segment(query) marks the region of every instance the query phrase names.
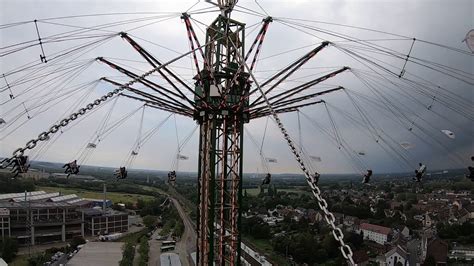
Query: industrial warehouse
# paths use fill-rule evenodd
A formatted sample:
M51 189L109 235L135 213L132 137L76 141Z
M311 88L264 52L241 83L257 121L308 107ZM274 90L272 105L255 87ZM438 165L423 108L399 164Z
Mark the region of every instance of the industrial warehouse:
M107 208L112 204L110 200L90 199L81 198L74 194L62 195L58 192L48 193L44 191L32 191L34 192L0 194L0 229L2 237L11 237L16 239L20 245L33 245L67 241L75 236L93 236L118 232L127 232L129 226L127 213L112 210Z

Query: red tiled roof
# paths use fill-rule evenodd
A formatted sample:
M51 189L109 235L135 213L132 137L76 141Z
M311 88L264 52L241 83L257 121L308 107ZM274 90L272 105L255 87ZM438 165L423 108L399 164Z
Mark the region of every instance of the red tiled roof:
M355 263L361 263L368 262L370 258L367 253L367 251L363 250L359 250L354 252L352 257Z
M391 230L390 228L385 227L377 225L367 223L363 223L360 225L360 229L362 230L366 230L382 234L386 235L390 234Z
M448 248L448 244L444 241L440 239L434 239L428 244L427 251L427 258L431 256L433 256L436 262L439 263L446 263L447 261Z

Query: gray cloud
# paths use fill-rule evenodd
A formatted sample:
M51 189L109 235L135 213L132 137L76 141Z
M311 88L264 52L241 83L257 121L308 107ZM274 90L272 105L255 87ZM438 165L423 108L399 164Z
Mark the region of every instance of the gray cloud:
M449 119L443 119L426 109L431 99L420 95L412 88L403 89L411 98L404 98L402 89L383 81L377 89L395 105L427 130L428 136L416 128L412 133L399 124L399 119L390 112L379 108L361 99L356 99L365 109L373 121L398 143L406 140L416 146L407 152L396 147L411 163L400 163L375 142L374 137L353 125L331 107L336 106L360 119L356 110L343 91L321 97L329 103L341 135L356 151L362 150L367 153L362 159L364 165L354 166L327 137L302 118L302 137L305 148L310 154L322 157L322 162L314 163L322 173L361 172L366 165L376 172L410 170L420 161L426 162L430 168L462 167L474 150L472 139L473 127L472 121L435 102L432 109ZM460 42L473 26L473 1L259 1L268 13L277 18L296 18L337 23L374 29L431 41L460 49L466 50L465 44ZM77 14L124 12L174 11L179 13L168 20L133 30L131 35L151 41L135 40L161 60L166 62L189 49L185 27L178 15L197 1L160 1L146 2L76 1L69 3L58 1L18 1L8 0L1 2L0 24ZM266 59L270 56L308 45L318 45L322 39L333 41L343 47L352 48L338 38L319 32L312 32L312 36L285 25L289 20L277 20L270 25L255 75L262 80L310 50L309 47ZM102 142L87 163L97 165L118 166L124 161L137 136L140 115L136 114ZM40 154L40 159L61 162L71 160L97 128L109 107L106 106L67 132L45 152ZM172 169L177 144L173 117L142 150L134 165L135 168ZM5 156L54 122L79 99L79 93L41 114L31 111L34 117L12 135L2 138L9 130L2 130L1 155ZM332 46L321 52L292 77L295 81L286 82L278 87L280 91L319 75L329 66L333 70L346 65L358 71L368 71L367 67ZM0 107L2 117L9 110L24 101L29 108L36 102L27 100L43 93L52 95L80 83L94 80L103 76L112 76L121 81L128 80L103 64L95 62L74 80L50 93L54 84L45 84ZM87 60L102 56L137 72L150 70L150 66L125 42L117 37L80 57ZM415 41L412 56L460 69L472 75L474 71L472 56L454 52L441 47ZM276 126L271 121L267 132L264 150L267 156L278 158L279 164L269 164L272 172L298 172L298 167ZM75 29L64 25L87 27L114 21L150 17L154 14L127 15L54 20L39 23L41 34L46 36ZM472 104L474 98L472 86L416 64L408 63L406 77L415 74L454 93L461 95ZM349 71L318 85L314 91L340 85L381 103L386 104ZM37 39L33 23L1 30L0 46ZM36 46L21 52L0 58L1 72L7 72L21 65L38 59L40 49ZM300 23L363 39L396 38L381 33L306 21ZM191 158L180 162L180 170L194 171L197 167L198 134L196 133L182 152ZM245 143L245 171L254 172L263 168L259 162L257 148L246 138ZM303 108L304 112L327 128L332 129L324 105ZM173 69L190 82L194 72L191 58L187 57L172 65ZM138 102L119 99L112 115L111 122L141 105ZM297 141L299 133L295 113L280 115L292 137ZM151 128L168 115L160 111L148 110L145 115L144 129ZM410 49L411 40L375 42L404 54ZM246 126L253 136L261 141L266 119L258 119ZM179 137L184 138L194 127L194 121L177 116ZM249 26L261 21L261 17L235 11L232 16ZM79 43L79 41L45 44L45 51L47 55ZM110 90L110 85L101 82L87 99L91 100ZM403 60L370 54L394 66L393 72L403 65ZM217 13L193 15L196 20L209 24ZM124 31L148 23L142 22L131 25L120 25L109 29L115 32ZM254 1L239 1L240 5L262 13ZM455 140L448 139L439 129L450 129L458 135ZM11 87L16 94L26 89L29 84ZM203 41L202 27L196 24L196 32ZM3 91L0 95L2 102L8 100L8 93ZM205 3L200 3L192 9L210 7ZM22 75L18 74L7 77L11 82ZM255 36L255 31L246 37L249 43ZM173 49L177 53L149 42ZM28 120L25 115L17 123ZM11 114L22 111L20 107ZM474 109L464 110L472 114ZM399 83L396 78L386 77ZM409 107L412 113L401 106ZM155 77L156 82L164 82ZM13 115L5 115L6 120ZM153 23L163 18L156 18ZM414 135L421 135L421 140ZM132 60L126 61L113 58Z

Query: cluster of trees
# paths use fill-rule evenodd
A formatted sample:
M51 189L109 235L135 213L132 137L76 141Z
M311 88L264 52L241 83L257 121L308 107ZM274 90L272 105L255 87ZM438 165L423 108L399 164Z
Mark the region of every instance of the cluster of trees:
M412 209L412 204L416 203L416 195L412 193L403 193L396 196L401 201L405 201L405 204L395 209L403 212L407 220L402 219L402 218L398 212L392 217L386 217L384 210L390 209L388 202L394 195L387 193L387 198L378 200L374 207L376 213L373 213L368 205L360 204L356 204L347 196L342 199L339 197L334 197L327 200L333 212L336 212L351 216L357 217L360 219L367 219L370 223L377 224L388 227L394 227L398 225L405 225L412 229L418 229L423 226L420 222L413 219L413 215L419 214L417 210Z
M11 178L13 175L9 173L0 173L0 194L7 193L17 193L27 191L34 191L35 189L34 179L24 179L14 178L16 179Z
M321 238L317 235L307 232L302 232L286 236L281 236L274 238L271 242L274 250L288 257L291 256L295 262L299 263L316 264L333 262L337 265L341 265L342 261L337 241L334 238L331 233L327 233Z
M152 200L145 201L139 199L137 202L137 207L143 219L144 224L151 230L157 225L158 217L160 217L164 224L162 230L163 234L172 231L173 235L179 237L184 233L184 224L178 212L174 206L170 201L162 206L161 205L166 201L166 196L161 195Z
M372 218L373 216L369 206L365 205L352 204L348 204L346 200L346 202L339 203L341 202L336 203L336 201L329 201L335 203L331 205L331 209L333 212L337 212L342 213L346 215L357 217L361 219L365 219Z
M442 239L453 240L459 243L464 244L470 244L474 243L474 224L470 222L466 222L460 225L456 224L450 225L446 223L437 223L437 230L438 234Z
M181 237L184 232L184 224L178 212L174 206L170 206L168 210L162 214L162 219L164 223L161 233L163 235L168 234L166 233L172 232L172 235L176 237Z
M156 216L150 215L146 215L148 216L143 217L143 223L149 230L153 230L156 226L158 222L158 217Z
M163 202L165 201L166 197L161 195L157 195L153 200L146 200L138 199L136 204L137 208L140 212L140 215L143 217L149 215L158 216L162 214L163 212L163 208L167 208L165 206L161 207L160 207Z
M129 265L133 265L132 263L134 259L135 255L135 246L139 245L138 251L141 256L139 260L140 265L144 265L148 264L144 261L142 262L140 261L144 260L148 261L148 252L149 248L148 243L148 237L151 236L151 228L146 227L139 231L128 234L119 239L120 242L126 242L122 248L123 250L122 255L122 259L120 262L121 266ZM143 243L146 242L146 244Z
M70 245L69 245L72 250L78 249L76 248L80 245L82 245L86 243L86 241L83 237L79 236L74 236L70 242Z
M252 239L265 240L270 242L273 250L285 257L292 257L294 261L298 263L319 264L323 263L329 265L332 263L336 265L341 265L342 261L339 251L338 244L327 226L318 224L310 225L308 220L303 218L297 222L286 217L283 222L278 224L275 231L282 232L284 231L288 233L275 237L271 229L261 218L255 216L247 219L243 217L242 222L242 234ZM354 247L360 248L363 244L363 235L354 233L345 233L345 242Z
M244 194L242 206L241 206L243 211L246 211L251 208L254 209L269 209L274 208L278 205L289 206L318 209L317 203L311 198L309 194L305 193L288 192L279 190L274 186L270 186L267 188L262 188L257 197L249 195L244 189Z
M83 237L79 236L75 236L69 243L69 245L65 247L59 248L54 247L46 250L43 253L32 256L28 258L28 265L31 266L43 265L51 259L51 256L59 251L66 253L68 253L78 248L76 247L80 245L87 243Z
M123 252L122 259L119 264L121 266L128 266L133 265L133 262L135 254L135 247L133 243L131 242L126 242L124 246L123 247Z
M242 230L242 234L253 237L253 238L258 239L267 239L271 238L271 231L268 225L260 218L256 216L249 218L242 218L241 226Z
M139 266L147 266L148 264L149 259L149 255L148 255L150 247L149 246L148 240L146 237L142 237L140 241L140 245L138 249L138 251L140 255L139 264Z
M4 237L6 238L0 239L0 257L4 259L7 263L11 262L15 257L17 252L18 252L18 243L13 239L8 237Z
M198 194L197 187L196 183L183 183L185 184L180 184L177 186L175 188L176 191L190 201L196 203L198 202Z

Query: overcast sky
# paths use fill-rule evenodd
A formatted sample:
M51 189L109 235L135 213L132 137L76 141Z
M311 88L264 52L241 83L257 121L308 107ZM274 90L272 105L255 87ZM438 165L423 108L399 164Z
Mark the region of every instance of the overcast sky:
M360 172L369 167L376 172L412 171L420 161L426 163L429 169L438 169L466 167L474 151L473 100L473 56L428 43L430 42L469 52L462 40L474 26L473 1L258 1L263 10L253 1L240 1L231 16L247 25L246 48L251 45L266 13L275 18L268 31L254 75L261 82L327 39L336 45L324 49L275 91L281 91L344 66L350 66L355 72L347 71L312 88L311 93L343 85L348 93L341 91L322 96L335 122L338 134L356 154L348 158L333 141L304 116L308 116L335 136L324 104L302 108L300 134L296 113L281 114L282 120L295 142L302 142L307 155L322 157L322 162L310 162L321 173L339 173ZM46 43L42 46L48 59L60 51L114 34L109 40L76 54L10 75L12 70L21 66L39 63L40 47L36 45L0 58L0 74L5 72L15 98L11 100L4 79L0 80L1 96L0 116L8 123L0 126L1 156L6 156L70 112L111 90L112 86L104 82L93 83L97 86L80 86L106 76L123 83L130 79L93 58L101 56L139 74L152 69L135 50L115 33L126 31L141 45L163 63L190 50L185 27L179 13L190 11L198 38L204 43L204 28L217 16L219 12L198 12L216 10L209 3L193 1L33 1L4 0L0 2L0 24L30 22L0 29L0 53L13 48L7 46L38 39L33 19L38 19L38 28L42 37L63 36L79 27L97 29L86 33L91 38ZM57 140L53 137L44 147L40 146L29 155L34 159L66 163L83 155L85 164L117 167L124 164L138 135L141 116L141 109L101 141L88 157L83 151L111 109L109 125L126 114L139 108L142 103L120 97L111 101L82 121L66 129ZM180 116L172 116L141 149L133 164L133 168L172 170L177 147L176 127L179 139L184 139L196 127L193 120ZM413 87L403 87L404 81L371 65L362 64L341 50L346 49L380 60L391 71L399 73L405 61L376 53L371 49L360 49L357 44L314 29L347 35L352 40L370 40L370 45L379 45L405 55L410 49L413 37L427 42L415 42L410 56L425 60L425 66L407 62L405 77L427 85L435 96L450 95L452 102L446 104L422 94ZM276 158L278 163L268 164L272 173L299 173L298 167L276 125L270 119L262 151L267 157ZM245 133L244 172L266 172L259 158L258 148ZM179 162L179 171L197 171L198 131L180 153L190 158ZM190 84L195 73L192 58L186 57L170 65L172 69ZM142 133L156 126L168 116L166 112L145 108ZM382 140L362 129L367 127L347 93L363 108L372 124L383 130ZM245 126L260 146L267 118L251 121ZM463 76L464 82L434 70L431 62L442 64L445 73L448 68ZM77 93L65 95L55 106L55 97L77 88ZM443 128L454 132L456 136L453 140L442 133ZM62 69L70 76L48 82L48 78L63 75ZM69 16L106 13L124 13L115 15ZM107 23L118 23L99 30L96 26ZM399 145L408 142L412 147L406 151ZM20 83L26 74L34 79ZM49 103L34 109L36 103ZM359 124L352 123L348 116L352 116ZM384 146L382 141L390 142L392 147ZM31 118L27 119L23 102ZM244 7L261 14L249 13ZM330 23L349 25L353 27L338 26ZM365 101L364 95L375 102Z

